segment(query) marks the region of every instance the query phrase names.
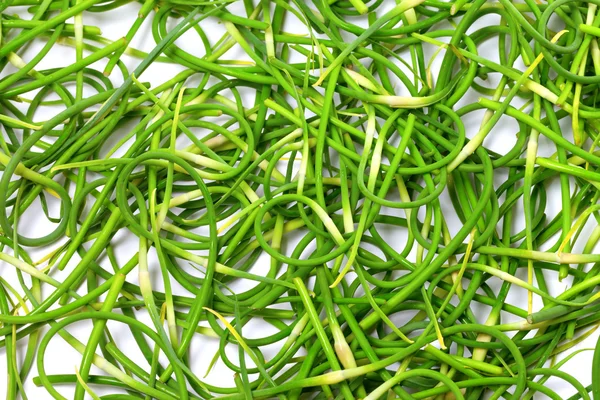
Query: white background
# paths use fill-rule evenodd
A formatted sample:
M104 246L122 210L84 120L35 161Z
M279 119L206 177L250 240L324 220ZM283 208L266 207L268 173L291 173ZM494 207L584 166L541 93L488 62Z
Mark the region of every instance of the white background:
M101 27L105 38L115 40L125 35L137 16L140 4L134 3L112 11L96 14L84 13L84 24ZM45 358L46 373L72 374L80 362L80 355L57 335L49 347ZM502 153L511 148L514 143L517 126L514 121L503 118L485 141L487 147ZM204 338L195 340L192 346L192 367L199 377L203 377L216 348L217 340ZM33 208L21 218L20 232L27 236L39 236L52 230L54 225L46 220L42 213ZM55 44L49 55L37 66L38 70L69 65L75 61L74 48ZM588 351L579 354L562 368L576 377L585 385L590 383L592 352ZM177 65L154 63L139 79L144 82L149 82L154 86L169 79L183 69ZM127 354L145 365L127 328L121 325L109 323L110 330L120 347L127 350ZM221 386L233 385L232 374L219 360L205 381ZM137 240L131 235L121 233L114 239L122 262L137 249ZM150 51L154 45L150 28L151 15L139 31L132 44L135 48ZM178 40L178 45L195 55L201 56L203 52L202 44L195 34L188 33ZM37 374L35 366L24 385L29 399L50 399L44 388L37 388L31 381ZM209 36L211 43L215 43L225 31L213 18L202 22L202 26ZM554 184L548 197L548 220L560 211L560 197L557 190L558 186ZM248 337L266 336L271 327L250 322L244 329L244 335ZM468 137L472 137L477 130L482 113L471 113L464 119ZM547 384L566 398L575 391L562 381L551 379ZM0 349L0 398L5 394L6 356L4 349ZM70 332L84 342L91 328L91 323L87 322L70 328ZM559 283L556 276L548 273L547 278L553 295L558 295L568 287L566 282ZM491 40L478 49L482 54L493 59L497 59L497 41ZM508 302L526 308L525 292L514 288ZM41 41L36 41L18 54L27 62L41 47ZM0 263L0 275L15 285L16 276L11 265ZM443 201L445 216L449 216L450 228L455 233L460 227L456 217L452 218L453 211L449 203ZM539 154L547 156L553 153L555 147L541 136ZM285 27L286 31L303 33L304 26L299 24L290 16ZM595 333L573 349L593 348L597 337ZM56 108L36 113L36 121L43 121L60 110ZM234 49L226 54L224 58L249 59L241 51ZM30 254L35 261L56 246L49 248L32 250ZM74 259L65 272L55 271L51 274L60 281L78 260ZM471 31L490 23L497 23L494 16L477 22ZM124 56L123 60L132 72L139 60ZM386 236L400 245L403 236L395 232L387 232ZM116 67L111 77L116 86L123 82L119 71ZM470 92L459 105L476 101L479 95ZM66 398L71 397L72 389L62 385L59 390ZM237 349L229 345L228 352L232 360L237 360ZM24 356L25 339L19 342L19 361ZM477 316L484 320L489 310L480 306ZM230 7L230 11L243 13L240 2ZM137 278L135 269L128 277L128 281L136 284ZM161 281L155 272L153 286L161 289ZM492 76L486 87L495 87L498 78ZM105 60L92 65L102 72ZM434 60L434 72L442 59L441 55ZM58 204L51 204L54 215L58 213ZM24 7L19 10L23 18L28 18ZM15 71L8 66L1 76ZM564 121L564 132L569 132L568 121ZM522 221L516 220L516 228L522 228ZM496 184L502 182L503 177L498 175ZM173 282L176 289L182 293L186 293ZM141 319L150 325L150 321L142 315ZM252 272L260 273L260 264ZM106 393L98 388L94 388L98 394ZM541 302L536 298L536 307L541 307ZM429 49L428 57L433 56L433 50ZM156 264L151 264L150 268L158 269ZM92 373L100 373L93 366ZM24 97L31 98L32 94L27 93ZM582 250L577 246L573 252ZM17 11L13 6L9 12ZM397 94L404 94L399 88ZM277 346L273 346L273 355ZM270 353L265 352L267 359Z

